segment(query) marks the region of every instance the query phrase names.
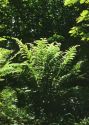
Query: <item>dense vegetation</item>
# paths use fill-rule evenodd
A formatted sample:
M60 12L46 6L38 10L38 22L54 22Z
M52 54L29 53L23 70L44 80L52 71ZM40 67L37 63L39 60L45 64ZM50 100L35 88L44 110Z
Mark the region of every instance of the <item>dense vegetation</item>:
M89 45L89 0L47 0L2 0L0 3L0 125L89 125L89 62L89 53L88 49Z

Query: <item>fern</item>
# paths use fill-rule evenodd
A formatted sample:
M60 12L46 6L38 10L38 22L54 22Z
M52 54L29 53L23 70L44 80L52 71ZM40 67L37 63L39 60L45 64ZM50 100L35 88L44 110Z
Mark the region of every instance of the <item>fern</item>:
M63 65L70 64L72 62L76 55L77 50L75 49L79 46L74 46L70 48L68 49L70 50L66 51L66 53L63 57L63 61L62 65L65 66Z
M1 67L3 63L4 64L9 57L12 52L12 51L2 48L0 48L0 65Z
M22 69L23 65L21 64L15 63L17 64L11 63L13 64L7 63L1 68L0 73L0 75L1 77L9 75L15 76L13 75L17 76L15 75L19 74L19 76L22 71Z
M16 38L11 38L15 40L16 40L16 44L18 45L19 49L19 51L13 55L1 69L0 72L0 76L4 77L5 76L9 74L12 74L13 77L16 74L21 75L21 73L25 72L24 68L28 67L27 68L30 72L31 74L27 75L30 77L31 76L35 78L38 85L46 84L42 82L50 82L51 84L55 84L56 87L56 84L60 86L61 83L64 83L70 80L71 78L71 76L79 76L77 75L81 74L81 67L82 61L80 61L74 64L73 62L75 58L77 53L77 49L78 45L70 48L65 52L61 51L60 48L62 46L60 46L56 44L54 46L53 42L52 44L48 44L46 39L42 39L35 42L34 45L32 45L30 49L24 44L19 40ZM14 63L12 59L18 55L23 59L22 63L19 64L17 59L17 63ZM8 54L10 54L9 53L5 52ZM9 52L9 50L7 51Z
M27 76L23 76L30 80L30 78L33 78L34 78L37 85L41 87L44 84L49 84L56 87L61 85L65 83L67 83L73 79L74 80L77 76L77 78L81 76L82 72L81 71L82 64L85 62L80 60L74 63L75 58L77 53L77 48L79 47L78 45L70 47L66 52L61 51L60 48L62 46L60 46L56 44L50 43L52 44L48 44L46 39L42 39L37 41L32 45L30 49L24 44L19 40L16 38L11 38L17 41L16 42L16 43L19 48L19 51L12 56L2 68L1 67L0 74L1 78L6 77L8 74L10 77L10 74L12 78L18 76L20 77L23 73L27 75ZM13 59L17 57L19 55L20 58L22 58L22 62L20 63L19 63L18 59L16 63L13 62ZM9 54L8 52L7 54ZM28 78L26 77L30 77ZM8 51L9 53L9 50Z
M0 83L4 80L5 85L10 86L14 86L17 92L18 96L19 99L20 97L20 102L23 107L25 106L26 110L31 111L32 116L33 115L35 114L34 118L37 117L41 116L40 118L44 117L44 118L48 117L49 113L51 113L54 117L54 109L60 116L60 106L65 108L64 104L68 105L69 103L71 106L71 102L65 102L65 98L68 93L70 89L74 87L74 83L76 86L76 79L79 80L84 74L81 69L82 69L82 65L84 64L84 61L80 60L79 59L75 60L76 58L78 45L76 46L71 47L67 50L65 52L61 50L61 45L56 43L53 43L49 44L46 39L43 39L35 41L29 49L27 45L26 45L16 38L11 38L15 40L17 45L19 49L18 51L12 50L11 51L3 48L1 48L2 52L0 58L1 60L5 58L5 62L0 68ZM20 113L18 116L22 118L21 120L25 118L27 118L20 115L25 113ZM3 110L7 118L7 111ZM19 110L20 109L16 107L17 110L24 112L22 111L24 110ZM30 114L31 113L27 114L30 119ZM21 63L19 60L21 57ZM71 98L70 94L68 97ZM73 104L72 108L73 106L74 108L74 102ZM8 111L10 111L7 106ZM19 111L14 111L16 113ZM11 52L13 52L14 51L13 55ZM62 103L61 99L62 100L64 101ZM54 108L52 110L51 106L52 107ZM1 104L2 106L2 102L0 102ZM36 116L36 114L40 114L38 115ZM10 105L13 106L13 104ZM14 115L17 116L17 115L17 114Z

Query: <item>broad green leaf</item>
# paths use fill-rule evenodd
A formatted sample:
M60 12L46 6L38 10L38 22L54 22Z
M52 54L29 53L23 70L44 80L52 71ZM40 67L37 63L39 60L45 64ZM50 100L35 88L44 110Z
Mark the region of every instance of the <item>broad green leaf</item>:
M65 6L71 6L77 3L78 1L81 5L82 4L84 3L89 4L89 0L65 0L64 3Z
M85 3L86 0L80 0L81 5L82 4Z
M76 19L77 23L79 23L86 20L89 20L89 11L87 10L83 10L79 17Z
M65 6L68 6L66 5L70 6L78 2L80 0L65 0L64 3Z

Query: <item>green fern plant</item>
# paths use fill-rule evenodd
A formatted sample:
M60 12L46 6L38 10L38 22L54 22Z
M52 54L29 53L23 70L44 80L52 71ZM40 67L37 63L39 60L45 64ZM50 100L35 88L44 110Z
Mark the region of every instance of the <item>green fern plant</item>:
M40 118L41 120L46 121L49 119L56 119L54 116L55 112L59 112L61 104L60 104L59 100L61 100L62 96L64 96L70 88L74 86L76 79L80 79L83 74L81 70L82 66L84 63L84 61L78 60L76 60L78 45L77 46L73 46L71 47L67 50L65 52L61 51L61 44L55 43L57 42L49 44L46 39L37 40L29 47L16 38L11 38L15 40L17 45L19 49L12 54L11 55L6 61L5 65L3 65L0 69L0 77L1 79L5 79L4 82L8 83L9 86L13 84L14 88L15 87L18 94L18 103L23 107L25 107L28 112L32 112L35 116L33 120L33 124L37 124L35 120ZM21 62L19 61L21 58ZM56 103L58 103L57 107Z
M23 67L25 67L25 66L30 70L32 74L35 78L38 81L36 82L41 82L41 81L45 76L49 76L48 80L49 79L51 79L53 81L58 80L60 84L60 80L62 80L66 75L66 79L70 79L69 76L78 74L77 75L81 74L80 72L81 66L83 62L83 61L78 60L80 61L75 64L73 64L73 62L76 56L77 52L77 47L79 46L74 46L70 48L65 52L61 51L60 48L62 46L52 43L53 44L48 44L46 39L39 40L34 43L34 45L32 45L30 49L28 48L26 44L24 44L19 40L16 38L11 38L15 40L17 45L18 45L19 49L20 50L8 59L6 64L1 68L0 74L3 76L4 76L3 72L7 73L5 74L13 73L11 74L18 72L23 72ZM6 50L1 48L1 49L4 53L1 52L1 58L4 58L5 60L5 54L9 55L11 52L10 50ZM20 59L21 57L23 61L20 64L17 59L17 63L15 63L14 64L13 59L17 57L18 55ZM68 74L68 78L67 76Z

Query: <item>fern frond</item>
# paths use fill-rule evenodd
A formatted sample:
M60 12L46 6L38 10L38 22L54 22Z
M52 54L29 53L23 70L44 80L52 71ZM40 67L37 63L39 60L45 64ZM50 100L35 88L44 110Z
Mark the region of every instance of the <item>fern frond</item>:
M63 66L67 64L70 64L72 62L76 55L77 51L77 49L75 49L79 46L77 45L75 46L74 46L70 48L68 49L70 50L67 50L65 55L63 56L63 60L62 64Z
M8 75L10 75L14 76L15 75L16 77L16 74L20 74L22 71L22 65L17 63L13 64L15 63L10 64L9 62L5 64L0 70L0 77L4 77Z
M12 39L16 41L16 45L17 44L19 48L19 52L15 54L13 58L20 54L21 54L22 58L24 59L24 58L29 60L30 58L30 51L28 49L27 45L22 43L22 41L16 38L11 37L13 38Z
M5 63L9 57L10 55L13 51L7 49L1 48L0 49L0 67L4 65L2 64L6 64Z
M0 37L0 42L3 43L1 42L8 40L6 38L2 37Z
M78 75L79 75L80 71L81 73L81 68L84 63L84 61L78 61L73 67L71 71L73 74Z

